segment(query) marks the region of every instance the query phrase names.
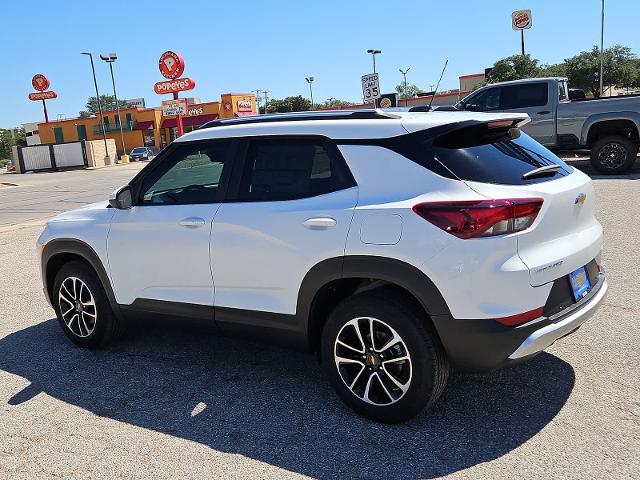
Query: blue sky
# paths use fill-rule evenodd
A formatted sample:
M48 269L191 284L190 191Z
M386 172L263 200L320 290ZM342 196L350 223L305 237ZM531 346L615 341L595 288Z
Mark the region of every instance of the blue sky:
M184 55L187 75L198 82L191 94L205 101L218 100L221 93L253 91L257 88L271 90L270 96L309 95L304 76L314 75L314 96L317 102L332 97L354 101L360 100L360 76L371 71L371 57L365 53L369 47L384 51L376 60L383 91L390 91L402 80L398 68L411 67L407 80L425 89L436 82L445 58L450 60L441 88L457 88L459 75L481 72L497 59L519 52L519 34L511 30L510 13L519 8L530 8L533 13L533 28L525 33L527 52L546 63L554 63L599 43L600 0L499 0L443 2L404 0L400 2L329 0L303 1L184 1L110 0L106 2L59 1L35 7L16 1L3 5L3 23L0 36L4 56L0 78L0 128L43 119L40 103L27 100L33 74L46 74L59 97L48 102L50 118L74 117L94 92L88 58L78 52L93 51L101 93L112 93L107 65L98 59L99 52L118 52L119 58L115 66L118 91L120 98L145 97L149 107L169 97L154 94L153 84L162 79L156 65L161 52L171 49ZM639 0L607 0L605 45L625 44L640 55L640 37L637 24L640 12ZM100 6L104 5L105 17L97 16Z

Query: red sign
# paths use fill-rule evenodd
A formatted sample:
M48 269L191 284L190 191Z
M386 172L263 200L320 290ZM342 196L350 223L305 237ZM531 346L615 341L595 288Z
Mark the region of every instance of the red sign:
M48 89L50 85L50 83L46 76L42 74L37 74L33 76L32 81L32 85L36 90L40 91L44 91Z
M154 91L158 94L167 94L191 90L195 88L195 81L187 77L182 78L178 78L174 80L166 81L159 82L154 85Z
M28 97L30 100L35 101L58 98L57 97L57 93L54 91L44 91L40 92L29 93Z
M181 76L184 72L185 65L183 57L178 53L171 51L166 51L161 56L159 60L159 69L161 74L166 78L173 80Z

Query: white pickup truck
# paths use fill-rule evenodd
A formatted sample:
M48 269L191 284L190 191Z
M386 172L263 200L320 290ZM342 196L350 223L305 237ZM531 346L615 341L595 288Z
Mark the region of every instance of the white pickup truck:
M567 149L572 148L589 148L591 152L591 163L600 173L611 174L623 173L634 165L640 144L640 95L623 96L594 99L570 100L567 79L554 77L526 79L485 85L473 92L456 104L455 108L461 110L489 112L526 112L532 121L523 128L528 134L547 147Z

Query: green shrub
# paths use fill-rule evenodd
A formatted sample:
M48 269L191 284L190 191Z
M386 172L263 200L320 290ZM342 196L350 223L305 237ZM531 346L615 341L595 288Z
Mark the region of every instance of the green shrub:
M5 159L0 159L0 167L6 167L7 163L8 165L9 160Z

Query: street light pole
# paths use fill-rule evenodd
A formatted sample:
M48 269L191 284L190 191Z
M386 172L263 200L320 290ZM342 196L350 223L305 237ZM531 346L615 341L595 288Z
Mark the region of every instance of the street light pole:
M604 29L605 7L605 0L602 0L601 5L601 28L600 51L600 70L599 87L600 97L602 97L604 93L603 88L603 73L604 53L603 49L604 37Z
M399 69L400 73L402 74L404 78L403 85L403 94L405 98L405 106L407 106L408 105L407 96L406 90L407 86L406 76L411 67L409 67L405 70Z
M104 127L104 121L101 103L100 98L95 71L95 68L93 60L92 53L88 52L81 52L81 54L89 56L92 70L93 78L98 106L100 117L100 123L105 149L105 159L110 160L107 143L106 134Z
M381 50L374 49L370 49L366 52L372 55L373 65L373 73L376 73L376 69L375 56L376 54L380 54L382 53Z
M116 91L116 87L113 70L112 66L118 56L114 53L109 54L101 54L100 58L108 63L109 65L112 81L117 114L118 123L120 127L120 132L123 155L124 156L126 155L126 151L121 118L119 105Z
M313 80L314 82L314 77L312 76L308 77L305 77L305 79L309 85L310 93L311 105L311 109L313 109L314 103L313 99L312 84Z

